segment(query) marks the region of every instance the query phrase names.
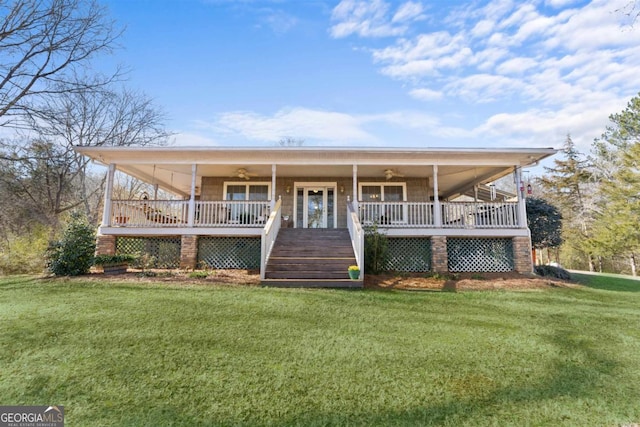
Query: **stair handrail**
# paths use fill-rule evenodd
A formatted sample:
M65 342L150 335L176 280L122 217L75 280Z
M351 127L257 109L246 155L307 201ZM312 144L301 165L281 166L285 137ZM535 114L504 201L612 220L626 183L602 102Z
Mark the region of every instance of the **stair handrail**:
M266 267L272 250L281 226L281 209L282 201L280 196L269 216L261 235L261 253L260 274L261 280L265 280L266 271Z
M361 280L364 276L364 230L360 222L359 217L353 206L353 203L347 198L347 224L356 261L360 271L359 279Z

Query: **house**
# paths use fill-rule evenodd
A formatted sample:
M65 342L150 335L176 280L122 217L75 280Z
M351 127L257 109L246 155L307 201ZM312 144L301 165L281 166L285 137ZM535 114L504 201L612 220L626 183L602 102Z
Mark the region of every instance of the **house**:
M282 286L362 286L362 280L348 281L347 265L364 265L364 231L374 224L388 237L389 247L388 269L397 271L472 272L532 271L529 231L527 227L522 170L555 153L553 148L483 148L345 148L311 147L231 148L221 147L77 147L78 152L108 167L108 176L97 252L101 254L142 251L164 266L189 268L204 265L214 268L260 268L263 283ZM147 183L152 190L127 200L113 198L114 176L117 170ZM509 201L502 197L488 184L511 173L519 193L516 201ZM157 191L175 196L160 199Z

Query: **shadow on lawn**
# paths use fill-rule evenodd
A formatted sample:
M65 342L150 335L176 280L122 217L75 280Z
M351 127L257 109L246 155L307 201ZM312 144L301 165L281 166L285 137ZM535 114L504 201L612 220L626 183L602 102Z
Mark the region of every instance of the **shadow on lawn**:
M593 289L623 292L640 292L640 280L636 279L623 277L615 275L597 274L584 274L571 272L572 279L578 282L582 285Z
M490 423L492 416L496 416L495 423L503 423L516 420L519 413L507 414L516 406L523 408L520 417L537 413L536 404L560 398L567 398L577 401L592 398L596 399L606 395L607 385L604 381L612 376L618 364L602 355L583 340L574 338L574 332L570 330L559 330L555 335L549 337L550 341L558 347L558 360L550 367L548 376L541 380L500 388L482 393L474 392L478 397L464 397L454 398L442 404L429 405L426 401L424 407L418 407L404 411L356 414L310 414L304 417L286 420L282 425L464 425L475 425L481 417ZM577 423L583 425L586 419L598 422L598 413L585 413L580 407L570 409L559 408L556 413L540 414L536 421L556 425ZM521 418L519 422L527 425L527 420ZM639 396L627 396L633 399ZM585 419L576 419L583 415ZM505 414L512 418L504 418Z

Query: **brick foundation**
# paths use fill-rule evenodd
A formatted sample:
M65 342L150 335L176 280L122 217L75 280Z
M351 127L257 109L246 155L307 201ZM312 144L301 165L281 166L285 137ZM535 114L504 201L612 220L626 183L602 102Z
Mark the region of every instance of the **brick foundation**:
M197 267L198 247L198 236L194 235L182 235L181 240L180 268L187 269L194 269Z
M431 239L432 265L432 271L442 273L448 272L448 263L447 244L447 240L446 236L432 236Z
M533 271L533 267L531 247L531 242L529 237L514 237L513 240L514 262L514 270L519 273L523 274L532 273Z
M116 236L112 235L98 235L96 241L96 248L95 255L114 255L116 251Z

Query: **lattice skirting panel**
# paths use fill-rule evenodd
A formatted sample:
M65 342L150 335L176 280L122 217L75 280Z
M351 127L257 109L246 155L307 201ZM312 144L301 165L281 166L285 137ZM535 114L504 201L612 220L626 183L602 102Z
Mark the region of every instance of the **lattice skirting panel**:
M198 265L211 268L230 269L256 269L260 268L261 245L261 238L245 237L200 237L198 243Z
M430 238L388 238L388 261L385 270L403 272L426 272L431 270L431 242Z
M452 272L505 272L514 270L514 255L512 239L508 238L480 238L476 239L464 238L447 238L448 269Z
M116 242L116 254L136 254L140 256L139 266L143 266L146 268L164 268L168 269L180 267L181 239L178 235L170 237L117 237Z

